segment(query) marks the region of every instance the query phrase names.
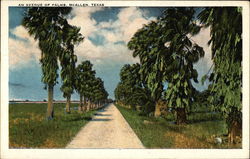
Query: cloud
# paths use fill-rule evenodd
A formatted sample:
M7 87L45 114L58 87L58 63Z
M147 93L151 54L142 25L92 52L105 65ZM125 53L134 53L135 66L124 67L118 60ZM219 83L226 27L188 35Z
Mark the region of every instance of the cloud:
M75 50L76 54L78 55L80 60L84 59L88 59L95 63L100 64L104 60L109 59L115 62L125 62L130 63L139 62L138 58L132 58L132 51L128 50L126 44L132 37L137 30L154 18L149 19L145 18L147 14L144 10L144 12L138 8L134 7L122 8L118 14L116 20L112 20L99 22L95 21L91 16L91 14L102 10L101 8L85 7L87 8L74 8L72 12L73 18L69 19L69 23L76 26L81 27L81 32L85 38L84 42L78 45ZM101 45L96 45L96 43L93 39L98 36L104 38Z
M40 51L38 47L38 42L35 41L33 37L29 36L28 32L27 31L24 27L20 26L17 27L10 31L16 38L14 38L10 37L8 41L9 43L9 61L10 67L11 69L16 68L18 68L27 64L31 61L33 60L38 61L40 57Z
M200 33L193 37L192 38L196 43L202 47L203 47L203 48L205 52L204 60L208 66L211 66L212 65L211 54L211 46L208 45L208 42L210 38L210 28L208 27L209 28L205 28L201 29Z
M147 24L149 21L155 19L153 18L149 19L145 18L146 13L139 9L135 7L130 7L122 10L118 15L118 25L121 31L123 37L126 43L127 42L132 38L132 37L137 30L143 27L143 24Z
M211 66L213 62L211 58L212 57L211 50L211 46L210 46L207 44L210 38L210 28L204 28L202 29L201 29L200 33L193 37L192 36L192 40L196 42L199 46L203 47L204 51L205 51L205 55L198 63L199 65L199 63L203 65L205 65L207 66L203 68L209 69Z
M143 25L148 23L152 20L153 20L157 19L154 17L146 18L148 14L146 11L143 11L138 8L134 7L127 7L129 8L124 8L119 12L117 16L117 20L115 21L102 22L97 26L103 35L105 35L106 39L110 42L114 42L123 41L126 43L130 40L137 30L143 27Z
M91 17L91 14L96 12L99 11L103 10L103 8L95 7L83 7L85 8L78 7L73 8L71 15L72 13L73 18L68 19L68 22L73 25L77 26L81 28L81 30L80 32L86 37L90 36L92 33L98 31L96 25L97 24L96 20Z
M92 16L92 14L102 10L105 8L91 7L74 7L68 19L68 22L73 25L80 27L81 29L80 31L85 38L84 41L75 47L75 52L78 57L78 61L87 59L100 64L103 60L107 59L112 60L116 62L126 62L128 63L139 62L138 58L133 58L131 51L127 49L126 44L134 34L137 30L154 18L146 18L148 13L139 9L135 7L122 8L118 14L116 20L112 20L100 22L96 21ZM9 38L9 59L10 67L15 68L29 64L32 60L38 62L40 57L40 51L38 47L38 42L34 40L34 38L29 35L26 29L22 26L18 26L11 30L12 37ZM103 38L100 45L97 45L95 38L97 37L105 37Z
M199 60L194 66L197 69L198 73L198 80L200 81L203 76L208 73L209 70L212 65L213 62L211 58L212 57L211 50L211 46L207 46L209 45L207 44L210 38L210 29L209 27L201 30L200 33L193 37L192 36L192 40L196 42L199 46L203 47L205 53L204 57ZM200 90L203 90L207 88L209 84L209 83L207 80L203 86L201 83L201 82L197 84L195 83L194 82L194 86Z
M139 59L137 58L133 58L132 56L132 52L125 46L127 45L122 44L106 43L105 45L101 45L97 46L92 43L89 39L86 39L82 44L77 47L76 47L75 51L77 56L78 56L78 62L82 61L83 60L89 60L95 64L104 64L102 63L108 60L110 62L118 62L118 63L122 61L122 62L133 63L139 62Z

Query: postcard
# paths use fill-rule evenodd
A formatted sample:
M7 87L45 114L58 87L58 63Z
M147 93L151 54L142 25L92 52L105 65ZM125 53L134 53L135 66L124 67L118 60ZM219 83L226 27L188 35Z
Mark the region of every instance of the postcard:
M1 158L7 159L12 158L249 158L249 2L237 1L117 1L18 1L3 0L1 4Z

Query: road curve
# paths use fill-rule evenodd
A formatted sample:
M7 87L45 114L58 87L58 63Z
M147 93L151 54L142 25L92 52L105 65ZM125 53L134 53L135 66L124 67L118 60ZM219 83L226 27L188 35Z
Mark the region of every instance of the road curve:
M115 104L110 104L102 110L98 111L97 113L89 123L83 127L73 139L66 147L67 148L144 148L144 147L141 142L123 117L119 111L114 105Z

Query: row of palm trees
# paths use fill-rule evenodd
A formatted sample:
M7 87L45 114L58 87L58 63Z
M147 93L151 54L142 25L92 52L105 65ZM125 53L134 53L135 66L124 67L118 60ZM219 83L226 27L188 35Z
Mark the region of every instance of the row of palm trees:
M146 25L137 31L129 42L128 44L128 48L133 51L133 56L140 58L140 64L136 64L139 66L138 77L142 80L143 86L140 87L151 94L149 100L152 108L146 110L155 110L154 115L159 116L160 115L159 110L157 107L163 98L168 99L168 107L171 107L177 111L177 123L179 124L186 123L186 113L193 99L192 95L196 92L191 82L192 81L197 82L198 75L197 71L192 65L205 55L203 49L194 42L191 37L199 33L201 26L198 24L194 23L195 15L195 8L170 8L165 11L162 16ZM167 81L169 87L164 91L164 85Z
M84 98L89 100L88 109L98 106L102 103L107 99L108 94L104 88L103 82L100 78L96 78L95 74L89 61L84 61L76 68L77 57L74 53L74 47L84 40L84 38L80 32L80 28L75 26L70 25L67 21L67 15L71 12L72 8L68 7L34 7L27 10L22 21L22 25L27 29L29 34L34 37L34 39L38 41L38 45L41 52L41 57L40 61L42 69L42 81L45 85L45 87L48 91L48 104L46 116L48 120L52 120L54 116L53 101L53 88L58 82L57 80L59 75L58 72L60 63L61 69L60 73L62 81L61 91L63 92L63 96L67 99L66 106L66 112L70 113L70 102L71 96L76 89L81 96L80 100L81 102L84 95ZM88 71L92 72L90 76L84 78L84 73L89 73ZM80 101L79 110L79 111L83 111L83 105ZM90 70L85 69L86 65L90 65ZM86 91L90 91L93 93L86 93ZM85 80L80 79L83 77L84 79Z
M152 97L151 96L151 92L149 88L147 86L146 82L142 77L140 73L141 65L137 63L132 65L128 64L127 64L123 66L120 72L120 81L114 91L115 97L117 104L121 105L126 106L133 109L138 109L137 106L141 106L142 112L146 113L144 114L148 114L153 111L154 111L154 101Z
M107 102L108 93L107 92L104 87L104 83L102 79L100 78L96 78L95 76L95 72L92 68L93 65L92 65L90 61L84 61L76 67L76 80L75 84L76 86L76 90L80 96L80 100L79 109L78 109L80 112L85 111L87 111L91 109L100 108L103 104Z
M199 33L202 28L210 27L211 38L208 42L212 47L212 56L213 64L212 73L205 75L203 79L209 79L211 84L208 88L209 96L207 100L210 104L212 109L223 113L223 115L227 122L230 142L234 142L236 134L240 131L242 120L242 68L241 64L242 60L242 15L240 7L214 7L198 9L194 8L185 8L179 7L177 8L168 8L158 19L147 24L137 31L128 43L128 48L133 51L133 57L139 57L141 64L126 65L121 69L120 76L121 81L117 86L115 90L115 95L116 101L125 105L129 105L134 106L138 105L142 106L144 112L147 114L154 111L154 116L159 116L159 106L162 100L165 100L167 106L176 112L176 124L182 124L187 122L187 113L195 99L197 92L193 86L193 82L198 82L198 73L193 64L203 57L205 53L202 47L201 47L191 38ZM197 17L197 11L199 12Z

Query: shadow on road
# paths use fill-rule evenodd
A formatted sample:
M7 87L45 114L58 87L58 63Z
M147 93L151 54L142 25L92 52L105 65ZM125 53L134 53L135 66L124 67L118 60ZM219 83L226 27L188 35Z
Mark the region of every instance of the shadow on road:
M105 112L107 110L104 109L102 109L97 112Z
M93 115L98 116L113 116L110 114L104 114L96 113Z
M111 121L113 119L93 119L90 121Z

